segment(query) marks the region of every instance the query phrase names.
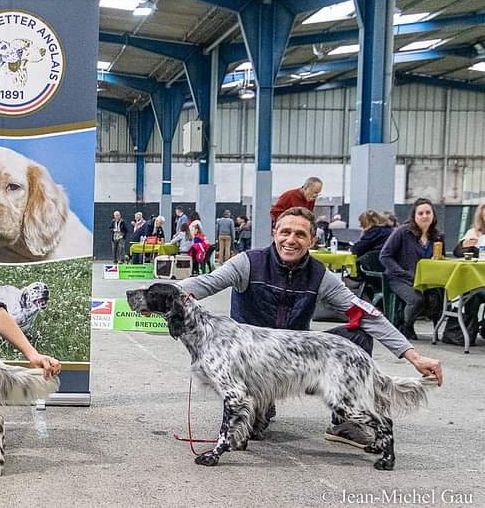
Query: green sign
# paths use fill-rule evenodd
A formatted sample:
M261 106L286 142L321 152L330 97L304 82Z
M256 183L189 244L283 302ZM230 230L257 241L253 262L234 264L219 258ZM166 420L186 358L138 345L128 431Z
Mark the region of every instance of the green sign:
M154 271L153 263L146 263L142 264L127 264L109 265L105 265L104 274L104 278L107 279L134 280L150 280L154 279Z
M128 331L138 331L168 334L169 332L165 319L159 315L155 315L148 317L142 315L131 310L126 300L127 299L116 299L114 308L113 329L115 330Z
M142 279L154 279L154 271L153 263L148 263L144 264L122 264L118 265L119 273L119 279L125 280Z

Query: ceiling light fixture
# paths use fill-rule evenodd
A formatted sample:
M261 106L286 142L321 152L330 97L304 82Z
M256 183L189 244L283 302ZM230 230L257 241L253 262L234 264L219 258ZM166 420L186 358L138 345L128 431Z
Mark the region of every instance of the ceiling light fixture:
M256 94L254 90L250 88L241 88L238 93L240 99L246 100L254 98Z
M134 9L133 14L135 16L146 16L152 14L155 10L155 5L153 1L154 0L143 0L138 3L138 4L136 8Z

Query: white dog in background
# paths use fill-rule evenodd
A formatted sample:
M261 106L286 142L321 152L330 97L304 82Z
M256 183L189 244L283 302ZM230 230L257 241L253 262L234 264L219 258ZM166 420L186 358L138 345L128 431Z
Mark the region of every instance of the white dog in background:
M0 301L6 305L9 313L15 320L24 333L29 332L35 321L40 311L45 310L48 305L50 297L49 290L46 284L42 282L34 282L29 285L21 289L14 286L8 285L0 286Z
M67 196L62 187L54 182L46 168L21 154L5 147L0 147L0 263L12 263L60 259L92 255L92 234L69 208Z

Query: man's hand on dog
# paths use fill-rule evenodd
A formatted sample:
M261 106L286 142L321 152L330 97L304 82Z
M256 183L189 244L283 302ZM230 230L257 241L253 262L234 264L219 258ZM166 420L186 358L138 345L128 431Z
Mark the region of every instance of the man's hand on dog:
M40 368L44 369L44 377L48 378L59 374L61 370L61 363L56 359L47 355L43 355L36 353L29 357L29 361L31 366L36 368Z

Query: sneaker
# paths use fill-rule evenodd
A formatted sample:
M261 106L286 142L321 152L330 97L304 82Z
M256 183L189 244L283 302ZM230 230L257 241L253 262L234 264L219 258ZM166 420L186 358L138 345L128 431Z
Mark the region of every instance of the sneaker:
M350 422L343 422L345 423L329 426L324 435L325 439L330 441L343 443L346 444L363 449L367 446L372 444L375 440L375 433L366 425Z

